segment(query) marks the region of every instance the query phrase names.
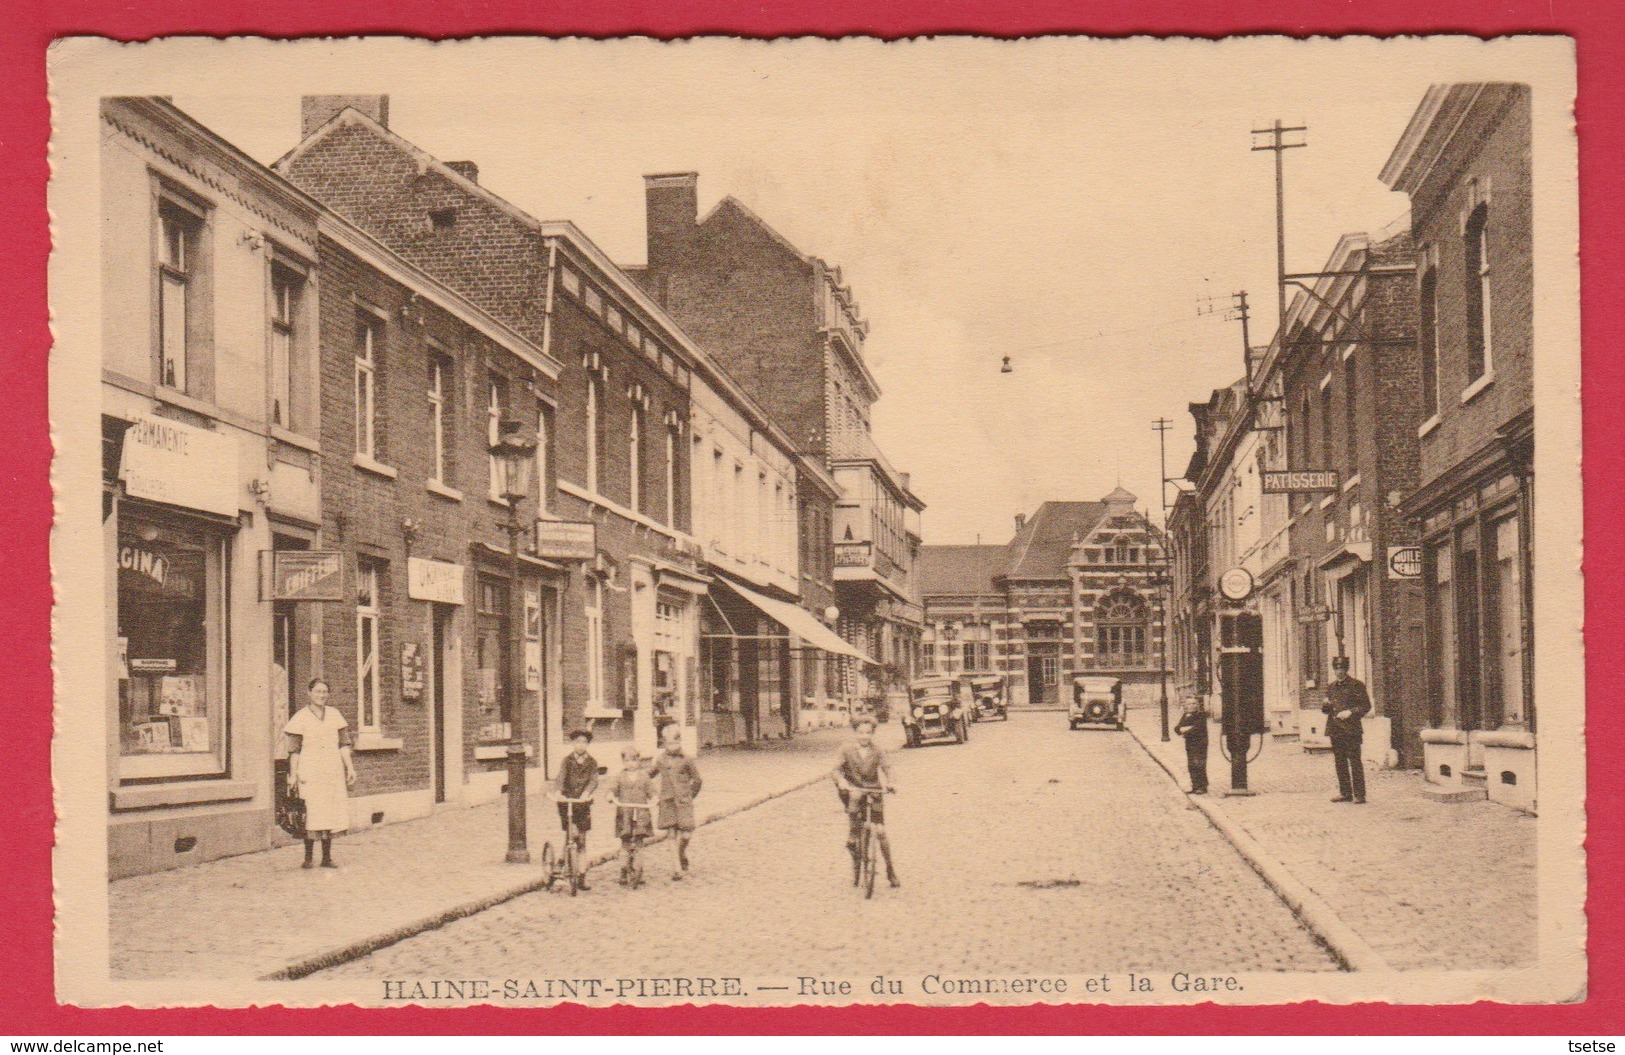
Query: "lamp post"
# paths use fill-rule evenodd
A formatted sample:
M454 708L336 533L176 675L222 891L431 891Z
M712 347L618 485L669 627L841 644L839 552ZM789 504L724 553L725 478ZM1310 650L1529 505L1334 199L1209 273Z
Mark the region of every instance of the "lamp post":
M1150 534L1156 539L1160 556L1150 572L1151 583L1157 588L1160 637L1159 651L1160 719L1161 742L1167 742L1171 739L1170 728L1170 711L1167 680L1168 668L1168 609L1171 604L1171 586L1172 582L1169 551L1166 534L1153 527L1147 518L1147 526L1151 528Z
M527 844L526 789L527 756L521 730L521 710L519 704L525 682L524 645L524 605L518 538L525 529L520 519L520 503L528 496L530 468L534 463L536 440L524 434L522 423L505 415L500 422L498 439L488 449L498 468L501 495L508 508L506 522L497 525L509 535L509 644L510 648L509 687L502 704L509 735L506 753L508 788L508 837L507 863L524 864L531 862Z

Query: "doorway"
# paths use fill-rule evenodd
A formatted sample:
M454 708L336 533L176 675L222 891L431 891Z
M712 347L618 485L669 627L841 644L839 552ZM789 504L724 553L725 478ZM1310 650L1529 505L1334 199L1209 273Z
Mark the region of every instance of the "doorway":
M433 800L435 804L445 803L447 796L446 717L446 692L447 678L450 607L445 605L432 604L430 661L432 668L430 683L431 699L431 728L433 771Z

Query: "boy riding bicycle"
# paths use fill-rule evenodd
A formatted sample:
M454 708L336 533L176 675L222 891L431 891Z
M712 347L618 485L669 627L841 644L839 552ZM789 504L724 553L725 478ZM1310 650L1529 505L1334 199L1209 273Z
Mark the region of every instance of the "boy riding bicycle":
M565 799L591 800L597 787L599 772L598 760L587 750L593 736L589 729L577 729L569 735L574 750L561 761L558 780L558 795ZM558 811L561 828L569 839L573 827L575 849L580 860L585 857L587 835L592 826L591 805L588 801L575 802L558 802ZM582 890L588 889L583 875L579 885Z
M895 791L891 772L884 753L872 742L877 725L872 719L863 718L854 723L855 741L843 747L832 775L849 820L849 833L846 845L856 864L859 848L859 838L864 822L864 800L869 798L869 820L873 824L886 866L888 883L894 888L901 886L893 865L889 842L884 825L884 804L880 793Z

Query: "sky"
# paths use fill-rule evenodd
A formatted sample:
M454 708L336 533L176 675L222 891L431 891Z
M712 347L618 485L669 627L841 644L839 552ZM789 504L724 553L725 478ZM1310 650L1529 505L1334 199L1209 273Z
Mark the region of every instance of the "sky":
M1158 517L1159 443L1152 421L1167 417L1167 475L1180 476L1193 449L1188 407L1242 374L1242 330L1225 312L1234 291L1248 291L1253 344L1267 344L1277 323L1273 155L1252 150L1251 130L1275 121L1307 126L1307 147L1285 153L1287 271L1321 268L1342 232L1387 230L1408 208L1377 176L1431 82L1514 78L1492 44L1459 40L995 41L941 38L905 42L513 41L429 45L406 41L236 42L229 64L159 63L168 73L149 85L260 161L272 162L298 142L300 95L330 92L389 94L391 128L442 160L474 159L483 185L541 219L570 219L623 265L644 261L643 173L698 171L701 214L726 195L735 196L805 252L840 266L872 328L864 351L883 391L872 420L876 440L923 500L926 543L1007 542L1015 516L1047 500L1096 500L1121 483Z

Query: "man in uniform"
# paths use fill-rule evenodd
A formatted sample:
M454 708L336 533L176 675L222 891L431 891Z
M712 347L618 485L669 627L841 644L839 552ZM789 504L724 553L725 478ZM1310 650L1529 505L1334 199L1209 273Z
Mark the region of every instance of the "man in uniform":
M1327 716L1326 729L1335 762L1340 794L1331 801L1362 804L1367 800L1362 758L1363 718L1372 710L1365 684L1349 675L1350 662L1347 656L1337 656L1332 659L1332 680L1328 686L1322 710Z

